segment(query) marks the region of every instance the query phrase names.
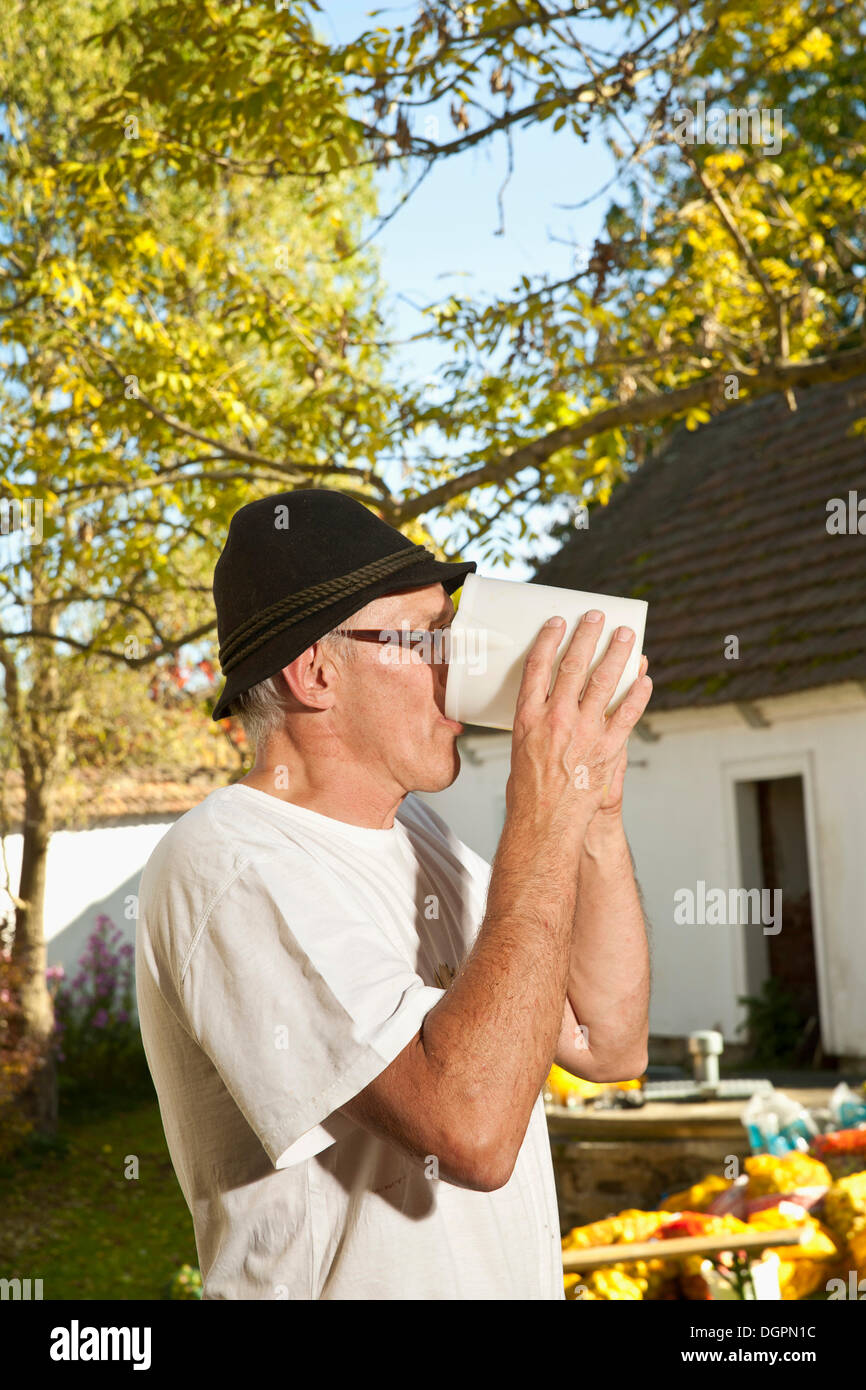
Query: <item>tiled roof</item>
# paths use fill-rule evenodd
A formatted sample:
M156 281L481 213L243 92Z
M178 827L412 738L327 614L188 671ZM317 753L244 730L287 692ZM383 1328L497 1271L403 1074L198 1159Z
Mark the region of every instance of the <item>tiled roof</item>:
M607 507L591 509L588 528L576 531L558 553L538 569L534 582L644 598L649 604L645 646L654 683L651 711L752 700L849 680L866 681L866 535L827 533L828 501L859 489L859 500L866 500L866 436L850 433L853 422L866 419L866 378L796 390L796 413L777 395L732 407L694 432L680 427L665 447L615 490ZM739 659L725 659L725 638L731 633L739 637Z
M217 787L226 785L232 778L226 770L198 771L182 781L168 772L163 776L155 769L137 769L120 775L89 768L80 768L56 792L54 830L94 828L101 825L160 817L170 820L186 812ZM13 769L0 778L0 794L4 796L9 833L20 833L23 826L24 796L21 772Z

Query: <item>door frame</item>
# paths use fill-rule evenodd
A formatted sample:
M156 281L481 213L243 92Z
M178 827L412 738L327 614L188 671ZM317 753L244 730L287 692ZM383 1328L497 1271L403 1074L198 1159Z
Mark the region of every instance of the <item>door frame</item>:
M723 802L726 831L726 857L729 883L747 887L741 884L741 846L736 804L736 784L794 776L801 777L812 919L812 928L819 1007L819 1033L824 1051L831 1054L838 1052L828 987L829 974L824 924L822 884L820 879L815 798L814 755L810 749L800 752L722 760ZM735 991L734 999L747 993L745 934L750 924L743 924L736 938L736 947L732 954Z

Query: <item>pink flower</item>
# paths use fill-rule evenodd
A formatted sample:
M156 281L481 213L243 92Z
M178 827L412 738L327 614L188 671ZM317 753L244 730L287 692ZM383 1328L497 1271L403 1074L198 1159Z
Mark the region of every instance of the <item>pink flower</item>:
M96 1028L104 1028L108 1021L108 1014L104 1009L100 1009L94 1016L92 1020L92 1026Z

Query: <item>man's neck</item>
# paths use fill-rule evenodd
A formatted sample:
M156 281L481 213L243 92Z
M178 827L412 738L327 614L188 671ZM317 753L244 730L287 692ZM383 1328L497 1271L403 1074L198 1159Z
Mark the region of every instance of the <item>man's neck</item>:
M292 745L276 747L273 743L257 750L255 765L239 782L332 819L365 828L386 829L393 827L395 814L408 792L382 786L362 768L349 764L343 759L318 759L315 773Z

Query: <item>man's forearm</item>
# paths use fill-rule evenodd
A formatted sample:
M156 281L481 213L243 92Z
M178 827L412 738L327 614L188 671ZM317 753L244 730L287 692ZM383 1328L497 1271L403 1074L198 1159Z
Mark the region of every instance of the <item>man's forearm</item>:
M543 838L518 818L507 818L491 875L486 914L475 942L444 998L427 1014L421 1034L426 1056L438 1085L437 1102L443 1114L450 1109L472 1133L489 1135L487 1147L500 1155L498 1161L509 1173L555 1051L565 1000L577 890L579 843L572 854L554 837Z
M645 1068L650 986L650 966L646 924L626 835L619 815L608 819L600 812L587 829L580 860L577 896L568 972L567 997L579 1028L571 1041L565 1036L557 1053L559 1060L568 1063L569 1040L574 1049L573 1066L579 1074L605 1079L606 1072L621 1077L624 1070L638 1076Z

